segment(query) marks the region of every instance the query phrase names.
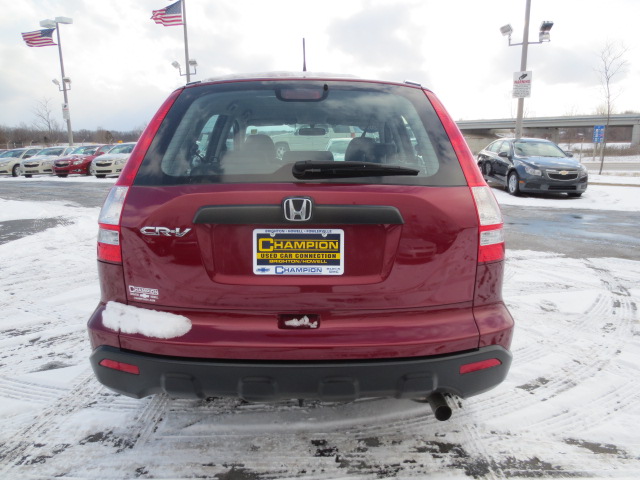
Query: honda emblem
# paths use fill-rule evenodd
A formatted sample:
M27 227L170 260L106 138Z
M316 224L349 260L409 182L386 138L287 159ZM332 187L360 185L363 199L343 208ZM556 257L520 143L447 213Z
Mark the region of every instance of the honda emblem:
M302 197L292 197L284 200L283 204L284 216L286 220L299 222L302 221L310 221L312 214L312 201L310 198Z

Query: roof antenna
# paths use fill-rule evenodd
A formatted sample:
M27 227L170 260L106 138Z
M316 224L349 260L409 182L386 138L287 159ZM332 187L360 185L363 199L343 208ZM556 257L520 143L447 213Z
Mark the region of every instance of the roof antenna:
M307 71L306 64L306 51L305 42L305 38L303 38L303 72L305 72Z

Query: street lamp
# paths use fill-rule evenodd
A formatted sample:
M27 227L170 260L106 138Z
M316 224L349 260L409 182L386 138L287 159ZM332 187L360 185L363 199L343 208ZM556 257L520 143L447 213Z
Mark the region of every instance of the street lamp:
M181 66L178 61L173 61L171 65L175 68L179 70L179 74L182 76L187 76L189 81L190 74L191 75L195 75L197 72L197 68L198 64L196 60L191 58L188 62L187 68L185 73L182 73ZM193 72L191 72L191 68L193 68Z
M71 88L71 80L69 77L65 77L61 80L63 80L63 86L58 79L52 79L52 83L53 83L58 87L59 91L64 91L64 84L65 86L66 84L66 89L68 92Z
M550 31L554 23L551 21L543 21L540 26L538 42L531 42L528 40L529 34L529 24L531 0L526 0L525 19L523 41L520 43L511 43L511 36L513 30L510 24L502 26L500 30L503 36L508 36L509 46L513 46L522 45L521 62L520 71L525 73L527 66L527 61L528 45L544 43L550 41ZM516 139L522 138L522 128L524 105L524 97L518 97L518 107L515 134Z
M57 36L62 82L62 86L57 79L53 81L63 93L64 102L62 107L63 119L66 120L68 133L68 142L70 146L73 145L73 134L71 124L67 92L70 88L71 79L65 75L62 51L59 28L58 24L72 24L73 20L68 17L55 17L55 19L46 19L41 21L40 25L45 28L56 28Z

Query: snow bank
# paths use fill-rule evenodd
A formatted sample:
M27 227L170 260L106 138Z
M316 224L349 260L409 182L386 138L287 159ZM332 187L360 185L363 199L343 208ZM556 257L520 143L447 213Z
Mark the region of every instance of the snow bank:
M589 180L590 184L619 185L636 186L640 187L640 171L614 172L616 173L604 171L602 174L589 173Z
M89 209L74 208L73 212L68 212L68 207L78 207L78 204L71 202L52 201L42 202L30 202L11 200L0 199L0 222L7 221L29 219L39 219L63 216L77 216L83 213L87 213Z
M496 187L491 189L500 205L509 205L551 208L601 210L630 211L636 212L640 210L640 204L638 197L640 190L636 187L601 185L589 185L587 191L579 198L570 198L565 195L531 196L526 195L515 197L509 194L501 188Z
M103 313L103 323L105 327L114 330L119 330L123 333L134 334L140 334L149 337L168 339L183 336L191 330L192 325L189 319L183 316L164 312L139 308L114 302L108 302L105 310Z

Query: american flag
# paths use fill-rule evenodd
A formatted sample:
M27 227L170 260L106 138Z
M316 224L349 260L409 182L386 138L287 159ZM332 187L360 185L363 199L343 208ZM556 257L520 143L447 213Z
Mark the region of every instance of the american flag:
M182 0L179 1L164 8L165 9L156 10L152 11L152 15L151 19L155 21L155 23L164 25L165 26L170 26L183 25L182 12Z
M44 29L30 32L22 33L22 36L24 40L29 47L34 47L53 46L58 45L53 42L52 36L55 29Z

